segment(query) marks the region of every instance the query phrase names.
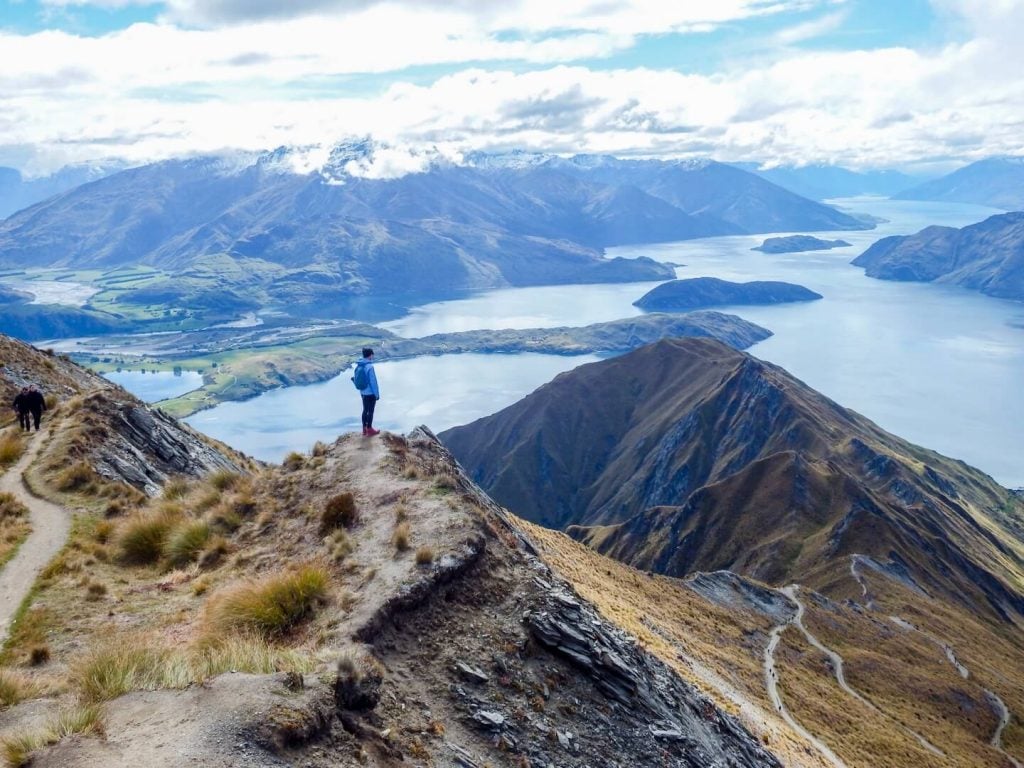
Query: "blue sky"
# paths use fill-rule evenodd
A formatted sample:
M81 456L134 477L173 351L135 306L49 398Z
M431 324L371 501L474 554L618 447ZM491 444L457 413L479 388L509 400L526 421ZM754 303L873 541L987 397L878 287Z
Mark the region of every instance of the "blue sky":
M348 135L374 135L396 146L440 146L451 155L478 148L713 157L775 164L832 163L868 168L952 165L990 154L1019 153L1022 62L1016 35L1024 32L1024 0L730 0L448 0L165 0L0 0L0 164L14 164L29 174L44 173L64 163L108 158L131 162L226 149L257 150L282 144L324 145Z

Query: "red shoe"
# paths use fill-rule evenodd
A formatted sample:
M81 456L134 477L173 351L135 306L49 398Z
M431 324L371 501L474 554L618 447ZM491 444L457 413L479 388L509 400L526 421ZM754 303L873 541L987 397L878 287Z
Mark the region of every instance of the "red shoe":
M371 427L367 427L365 434L367 436L374 436L379 434L380 430L375 429Z
M367 427L363 426L362 429L362 434L363 436L367 436Z

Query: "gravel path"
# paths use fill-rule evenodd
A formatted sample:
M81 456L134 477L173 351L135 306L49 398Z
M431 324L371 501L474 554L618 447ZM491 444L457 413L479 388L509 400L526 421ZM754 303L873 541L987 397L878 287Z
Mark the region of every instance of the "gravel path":
M29 509L31 532L16 554L0 572L0 644L6 641L9 634L11 620L42 570L64 546L70 529L70 515L62 508L31 494L24 484L23 473L36 457L44 442L49 439L49 429L32 435L30 446L21 459L0 478L0 490L14 495Z

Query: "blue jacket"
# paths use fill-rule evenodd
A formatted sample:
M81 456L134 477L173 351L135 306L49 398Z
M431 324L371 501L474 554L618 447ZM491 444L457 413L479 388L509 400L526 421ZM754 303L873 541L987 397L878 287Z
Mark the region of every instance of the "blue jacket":
M356 366L364 366L367 368L366 372L368 380L368 386L360 391L361 395L367 396L371 395L379 399L380 396L378 384L373 364L370 360L364 358L357 361Z

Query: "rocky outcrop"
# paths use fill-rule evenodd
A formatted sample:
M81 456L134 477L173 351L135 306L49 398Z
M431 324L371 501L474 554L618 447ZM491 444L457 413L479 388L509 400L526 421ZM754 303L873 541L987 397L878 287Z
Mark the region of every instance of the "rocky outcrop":
M128 484L150 495L156 495L167 479L173 476L199 477L218 470L240 471L240 462L231 456L226 448L215 446L192 429L155 409L150 408L121 390L111 388L88 395L81 406L106 430L105 439L95 442L90 452L92 466L103 477Z

